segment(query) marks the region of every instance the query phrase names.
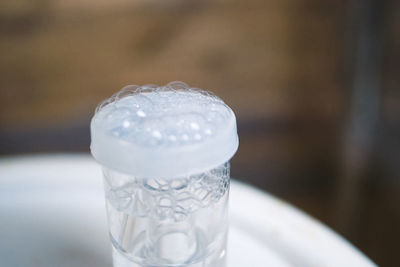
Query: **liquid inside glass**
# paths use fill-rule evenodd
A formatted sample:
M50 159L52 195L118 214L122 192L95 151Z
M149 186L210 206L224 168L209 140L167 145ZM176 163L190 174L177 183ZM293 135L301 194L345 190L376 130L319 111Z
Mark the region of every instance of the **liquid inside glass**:
M176 266L187 267L225 267L226 244L228 225L229 164L228 162L220 166L205 172L187 177L160 179L156 178L150 179L137 178L105 168L103 169L107 210L111 241L113 246L114 267L135 267Z

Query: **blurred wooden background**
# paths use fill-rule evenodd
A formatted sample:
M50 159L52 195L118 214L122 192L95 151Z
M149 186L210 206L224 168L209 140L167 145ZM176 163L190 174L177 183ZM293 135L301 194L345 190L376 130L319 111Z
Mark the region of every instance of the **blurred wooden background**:
M400 198L400 119L399 63L400 59L400 5L395 1L383 1L379 28L365 34L381 41L379 93L378 124L373 138L369 140L368 162L355 174L363 178L355 185L343 184L357 188L347 194L354 195L357 204L346 221L340 218L344 213L339 211L343 170L346 163L346 141L354 100L353 88L357 56L357 35L360 30L358 16L364 6L357 1L343 0L318 1L314 0L289 1L235 0L171 0L167 1L121 0L114 1L74 0L8 0L0 2L0 154L4 156L13 154L72 151L89 151L89 122L97 103L128 84L165 83L174 80L182 80L193 86L211 90L225 100L237 114L241 148L232 162L232 176L257 186L291 202L343 234L380 265L397 267L397 241L400 237L400 211L398 205Z

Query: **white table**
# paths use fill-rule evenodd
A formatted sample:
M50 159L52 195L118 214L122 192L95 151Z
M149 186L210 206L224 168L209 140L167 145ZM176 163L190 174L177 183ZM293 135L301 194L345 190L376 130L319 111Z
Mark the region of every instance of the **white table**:
M87 154L59 154L4 158L0 158L0 266L25 267L103 267L112 265L110 247L107 231L101 173L99 166ZM330 266L334 267L351 266L377 266L348 242L330 229L290 205L254 188L232 180L230 198L230 232L228 248L228 267Z

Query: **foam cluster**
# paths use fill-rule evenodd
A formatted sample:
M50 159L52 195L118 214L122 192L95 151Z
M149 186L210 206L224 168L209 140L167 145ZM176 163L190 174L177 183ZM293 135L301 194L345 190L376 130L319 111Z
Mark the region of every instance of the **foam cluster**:
M101 164L112 169L142 177L175 177L206 170L217 166L229 160L236 151L238 144L235 115L232 111L220 98L209 92L200 89L192 88L182 82L173 82L163 86L150 85L138 86L132 85L124 87L122 90L100 104L92 120L91 127L92 142L91 146L92 154Z

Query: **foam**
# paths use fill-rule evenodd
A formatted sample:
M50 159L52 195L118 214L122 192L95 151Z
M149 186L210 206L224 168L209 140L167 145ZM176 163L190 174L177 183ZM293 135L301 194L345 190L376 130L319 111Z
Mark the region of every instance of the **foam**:
M231 109L220 99L211 93L198 89L192 88L181 82L173 82L163 86L150 85L140 86L129 85L99 105L91 122L91 151L96 160L106 167L138 177L149 178L153 177L170 178L178 177L202 172L218 166L229 160L237 150L238 144L235 115Z

